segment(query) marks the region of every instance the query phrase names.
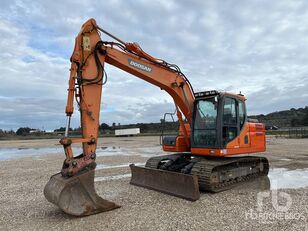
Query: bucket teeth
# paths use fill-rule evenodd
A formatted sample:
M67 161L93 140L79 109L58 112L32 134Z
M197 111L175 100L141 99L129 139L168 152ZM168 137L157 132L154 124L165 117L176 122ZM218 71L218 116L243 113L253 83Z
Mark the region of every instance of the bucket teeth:
M68 178L62 177L61 173L52 176L49 181L46 185L44 189L44 194L47 200L52 203L58 206L62 210L66 213L76 216L85 216L107 211L115 209L121 207L114 203L104 199L97 195L94 186L94 176L95 170L93 170Z
M133 164L130 165L132 175L130 183L134 185L143 187L175 196L192 201L196 201L200 198L200 194L197 176L193 175L184 174L175 172L166 171L158 169L154 169L145 167L138 167Z

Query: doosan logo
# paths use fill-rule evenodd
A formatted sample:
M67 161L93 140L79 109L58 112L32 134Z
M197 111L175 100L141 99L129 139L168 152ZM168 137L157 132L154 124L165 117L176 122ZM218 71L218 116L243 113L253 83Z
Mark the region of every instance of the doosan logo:
M130 59L128 59L129 66L130 65L134 67L147 72L151 72L152 70L152 68L142 64Z

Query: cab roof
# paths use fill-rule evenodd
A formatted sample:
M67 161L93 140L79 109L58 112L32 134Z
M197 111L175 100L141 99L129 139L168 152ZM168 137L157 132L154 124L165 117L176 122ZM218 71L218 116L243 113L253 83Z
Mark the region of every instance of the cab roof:
M246 101L246 97L240 93L241 94L236 94L228 92L221 92L214 90L209 90L211 91L206 91L198 92L194 93L194 95L196 99L201 98L214 96L218 95L223 96L229 96L235 98L236 98L242 101Z

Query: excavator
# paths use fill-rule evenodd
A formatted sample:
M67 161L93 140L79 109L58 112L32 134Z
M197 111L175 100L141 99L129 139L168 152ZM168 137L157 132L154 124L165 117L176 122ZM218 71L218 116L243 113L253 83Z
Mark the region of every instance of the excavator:
M179 125L178 136L162 136L162 142L163 150L169 153L149 158L144 167L130 165L132 175L130 183L134 185L154 190L193 201L199 200L200 190L214 193L229 189L252 179L268 174L269 164L267 158L248 155L253 153L264 152L266 148L265 129L264 124L248 120L245 103L246 99L244 95L213 90L198 92L194 92L190 82L177 65L155 58L147 53L136 43L126 43L97 25L95 19L89 19L82 26L80 31L75 40L75 45L71 60L67 105L65 110L67 117L65 135L60 141L64 148L65 158L61 171L51 177L44 189L44 194L47 200L56 205L66 213L76 216L84 216L112 210L121 207L115 203L104 199L96 193L94 185L96 150L98 141L99 117L102 89L107 80L105 69L105 62L160 88L168 93L174 100ZM76 101L80 112L82 133L82 138L69 137L70 120L74 110L74 100ZM72 144L81 144L83 152L78 155L73 155ZM101 34L109 36L113 41L101 40Z

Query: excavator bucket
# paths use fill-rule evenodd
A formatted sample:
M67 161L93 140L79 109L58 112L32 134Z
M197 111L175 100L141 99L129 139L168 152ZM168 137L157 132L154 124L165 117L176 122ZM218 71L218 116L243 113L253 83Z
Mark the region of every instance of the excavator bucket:
M145 167L138 167L132 164L130 166L132 174L130 184L143 187L175 196L192 201L196 201L200 198L200 194L198 180L197 176L193 175L184 174L175 172L166 171L158 169L154 169Z
M103 199L99 196L97 194L94 187L94 175L95 169L69 178L62 177L61 173L52 176L49 181L46 185L44 189L44 194L47 200L52 203L58 206L62 210L66 213L76 216L86 216L115 209L121 207L114 203Z

